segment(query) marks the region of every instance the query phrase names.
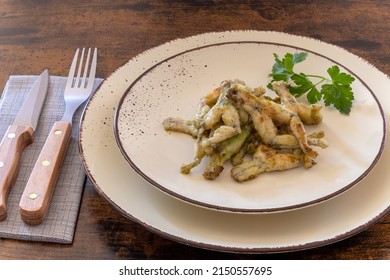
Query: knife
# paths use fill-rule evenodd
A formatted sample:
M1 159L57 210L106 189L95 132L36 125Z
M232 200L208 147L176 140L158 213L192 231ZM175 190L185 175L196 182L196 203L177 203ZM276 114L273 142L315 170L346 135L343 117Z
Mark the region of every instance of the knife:
M20 158L24 148L31 144L33 141L33 135L38 123L38 121L47 92L49 77L48 71L46 68L39 76L32 86L25 100L19 110L17 115L14 120L13 124L10 125L4 135L0 145L0 221L6 220L7 212L6 202L10 191L16 179L20 165Z

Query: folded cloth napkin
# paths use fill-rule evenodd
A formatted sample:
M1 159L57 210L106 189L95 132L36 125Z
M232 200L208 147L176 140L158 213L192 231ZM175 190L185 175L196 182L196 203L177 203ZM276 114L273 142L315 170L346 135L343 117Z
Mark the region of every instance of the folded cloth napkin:
M78 147L78 138L79 122L83 108L81 105L73 117L72 137L60 172L50 205L43 222L39 225L34 226L25 224L22 220L19 213L19 202L25 186L41 149L54 122L61 119L65 109L65 104L63 96L67 77L50 76L47 95L34 136L34 142L25 148L21 158L19 174L9 194L7 202L7 219L0 222L0 238L8 238L32 241L52 242L70 244L73 240L82 194L86 177L81 160ZM13 121L17 113L32 85L38 76L10 76L0 100L0 139L2 138L7 128ZM95 79L94 90L100 83L103 79Z

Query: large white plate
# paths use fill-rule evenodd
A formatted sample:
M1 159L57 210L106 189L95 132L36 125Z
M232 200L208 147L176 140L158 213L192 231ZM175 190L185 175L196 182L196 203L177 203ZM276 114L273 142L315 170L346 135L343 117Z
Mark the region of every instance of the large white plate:
M345 68L353 69L356 75L363 78L366 86L372 90L381 102L386 114L390 109L390 98L387 93L390 83L388 77L369 64L352 54L340 48L311 39L281 33L250 31L241 32L237 31L201 35L172 42L153 49L132 59L112 74L92 97L87 106L83 115L80 128L80 148L86 170L98 193L126 217L141 224L150 230L167 238L192 246L222 251L267 253L300 250L316 247L342 240L359 232L374 224L390 210L390 189L388 185L390 174L387 169L390 163L390 151L387 144L377 165L364 180L360 181L355 187L330 200L311 206L291 211L263 214L248 214L219 211L195 206L172 197L152 186L142 178L131 168L121 154L116 143L113 128L114 112L119 101L126 89L144 72L158 62L172 56L180 49L185 50L189 44L206 45L215 42L257 40L279 44L289 42L300 48L323 54L335 61L342 61Z
M309 131L324 130L330 147L319 151L318 165L310 169L298 168L282 172L266 173L250 181L239 183L230 178L230 166L226 163L224 172L215 180L205 180L201 174L208 160L206 159L188 175L180 174L180 165L192 161L194 152L194 139L186 135L166 132L162 125L164 118L172 116L193 120L199 99L225 80L239 78L252 87L264 86L271 81L268 76L274 62L273 52L282 57L287 52L293 53L302 48L294 41L284 41L283 44L265 41L260 36L241 41L231 40L228 35L222 39L214 38L201 45L194 40L183 40L187 47L179 49L166 59L158 60L135 79L119 102L115 120L116 138L124 157L136 171L154 186L176 197L192 203L221 210L245 212L266 212L288 210L320 202L332 197L350 188L366 176L376 163L382 151L385 137L385 122L382 110L374 92L363 82L367 74L356 76L354 68L345 69L343 60L335 61L326 53L321 54L309 49L309 58L295 69L307 73L327 75L327 69L337 63L342 70L350 73L356 77L353 87L355 98L350 116L341 115L337 110L327 107L323 109L324 120L322 124L314 127L306 126ZM175 48L175 44L171 44L172 52Z

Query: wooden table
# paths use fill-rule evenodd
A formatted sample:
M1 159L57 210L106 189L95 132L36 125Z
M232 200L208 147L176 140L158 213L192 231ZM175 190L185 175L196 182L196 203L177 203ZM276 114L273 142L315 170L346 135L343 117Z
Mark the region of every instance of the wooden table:
M37 74L47 67L52 75L67 76L69 64L77 47L99 47L98 77L106 77L129 59L146 50L173 39L213 31L245 29L279 31L316 38L342 47L370 62L386 74L390 75L390 1L342 1L338 0L318 1L237 1L180 1L154 0L116 1L106 0L86 1L80 0L22 1L0 0L0 86L2 90L10 74ZM74 242L70 245L39 243L0 239L0 259L281 259L390 259L390 214L383 218L375 225L358 235L334 244L310 250L283 254L253 255L222 253L195 248L173 242L148 231L140 225L123 217L97 194L91 182L86 180Z

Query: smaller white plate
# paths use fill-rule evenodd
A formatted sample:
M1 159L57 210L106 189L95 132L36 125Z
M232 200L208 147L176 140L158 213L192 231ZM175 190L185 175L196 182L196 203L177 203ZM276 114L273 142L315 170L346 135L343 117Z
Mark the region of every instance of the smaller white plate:
M207 161L203 160L201 165L193 169L189 175L180 174L180 166L193 160L194 138L178 133L167 133L161 124L166 117L179 117L193 120L199 99L225 80L239 78L252 87L265 86L269 81L268 75L274 62L273 52L283 56L286 52L296 53L297 47L260 41L226 42L195 47L180 52L162 61L157 61L133 82L120 100L115 117L115 134L117 142L123 155L135 171L154 186L175 197L194 204L225 211L242 212L273 212L295 209L321 202L345 191L364 178L374 166L382 153L385 139L385 121L382 109L372 90L364 83L362 78L354 75L353 70L343 67L343 61L336 61L311 51L306 61L297 66L296 70L308 73L326 75L327 68L335 64L339 65L342 71L351 73L356 79L353 85L355 97L351 114L346 116L331 108L323 108L324 121L321 125L306 128L310 130L324 130L330 147L318 151L317 165L310 169L298 168L289 171L265 173L248 182L238 183L230 177L230 168L227 164L223 173L216 180L208 181L203 178L202 171Z

